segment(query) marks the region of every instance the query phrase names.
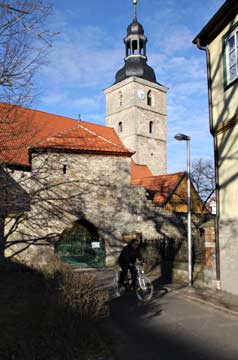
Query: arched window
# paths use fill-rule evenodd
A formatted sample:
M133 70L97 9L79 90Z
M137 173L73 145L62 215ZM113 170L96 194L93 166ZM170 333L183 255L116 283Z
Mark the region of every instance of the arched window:
M139 54L138 41L137 40L133 40L132 43L132 53L135 54Z
M153 121L150 121L149 126L149 133L153 133Z
M118 127L118 132L122 132L123 130L122 122L119 122Z
M145 52L144 43L141 39L139 42L140 48L139 49L139 53L145 56Z
M119 91L118 95L119 93L119 106L122 106L123 104L123 96L121 91Z
M151 106L152 104L152 99L151 90L149 90L147 94L147 105Z

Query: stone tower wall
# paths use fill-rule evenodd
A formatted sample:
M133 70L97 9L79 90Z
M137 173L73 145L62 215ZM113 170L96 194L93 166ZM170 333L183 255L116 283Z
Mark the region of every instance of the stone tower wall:
M126 147L136 151L133 160L138 164L148 166L154 175L166 174L167 168L167 157L166 148L167 134L166 111L166 94L167 88L157 84L135 77L131 77L105 90L106 100L106 122L107 126L113 127L123 142ZM143 89L145 94L145 99L138 99L137 92L138 89ZM147 104L147 92L151 91L152 102L151 106ZM151 134L149 130L150 122L153 122L153 130ZM122 131L120 131L119 126L120 121L122 124Z

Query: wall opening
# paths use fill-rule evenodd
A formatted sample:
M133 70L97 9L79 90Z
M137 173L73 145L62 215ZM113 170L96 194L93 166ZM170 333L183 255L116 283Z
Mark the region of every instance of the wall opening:
M122 122L119 122L118 127L118 132L123 132L123 127Z
M67 263L73 266L86 267L92 267L97 268L105 266L105 248L103 243L100 238L97 230L94 225L87 221L83 219L79 220L73 224L72 228L64 230L61 235L59 241L56 245L55 250L62 260Z
M118 94L119 96L119 106L121 107L123 104L123 96L121 91L120 90Z
M149 90L147 94L147 104L148 106L152 106L152 97L151 90Z
M138 40L137 42L137 40L133 40L132 43L132 53L135 54L139 54Z

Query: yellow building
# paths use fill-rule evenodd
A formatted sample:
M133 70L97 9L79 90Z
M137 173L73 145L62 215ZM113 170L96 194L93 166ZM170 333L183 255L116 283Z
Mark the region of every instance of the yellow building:
M238 192L238 0L227 0L214 16L196 37L193 41L200 50L206 50L209 99L210 131L214 139L215 166L216 170L217 210L217 217L216 238L220 241L217 241L217 255L218 279L222 289L238 295Z

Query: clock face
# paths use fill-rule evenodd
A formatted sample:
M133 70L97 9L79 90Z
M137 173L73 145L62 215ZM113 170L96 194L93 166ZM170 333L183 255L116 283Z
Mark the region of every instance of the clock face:
M143 89L138 89L137 91L137 95L139 99L143 100L145 97L145 93Z

